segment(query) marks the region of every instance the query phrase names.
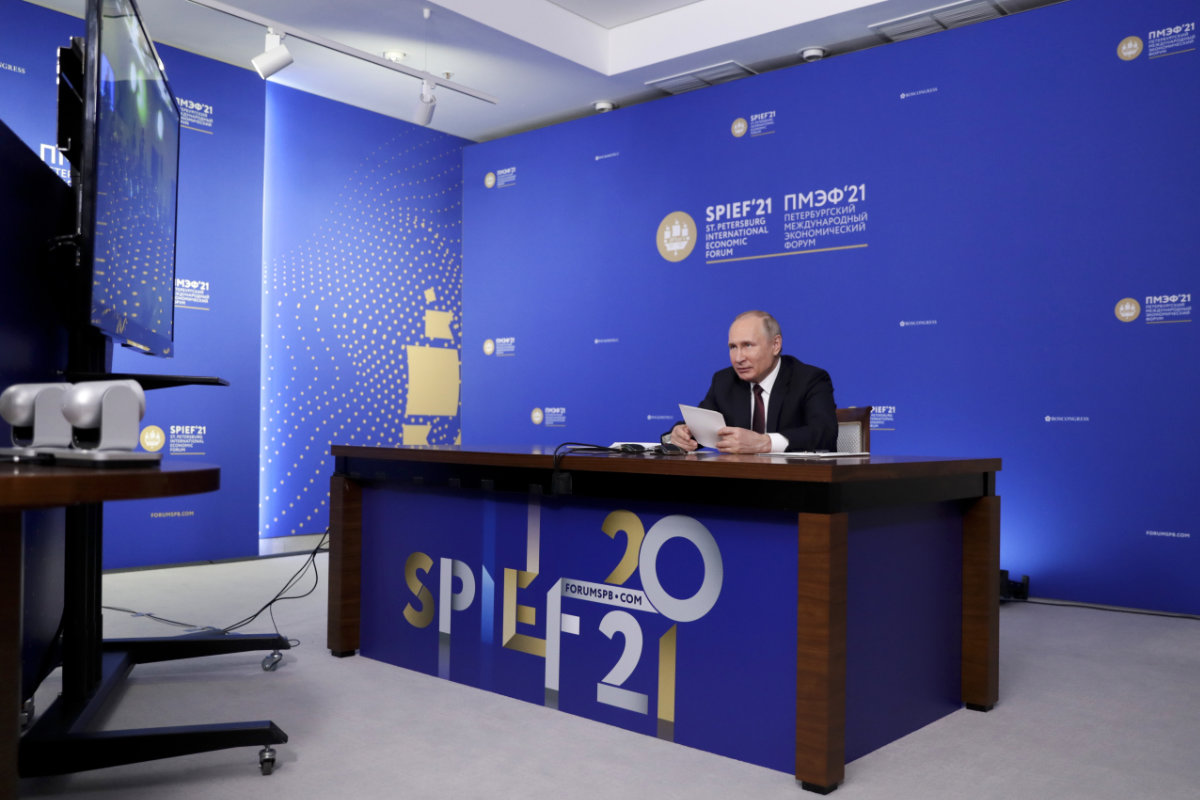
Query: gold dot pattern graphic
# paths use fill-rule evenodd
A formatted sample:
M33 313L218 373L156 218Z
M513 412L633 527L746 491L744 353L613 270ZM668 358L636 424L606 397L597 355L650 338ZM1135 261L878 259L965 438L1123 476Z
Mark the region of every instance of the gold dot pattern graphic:
M264 272L260 486L260 536L320 533L328 524L328 485L333 466L329 445L400 446L409 432L410 444L451 444L458 441L460 425L461 302L461 143L447 137L432 138L427 130L402 131L364 158L351 174L317 230L296 233L296 244L275 254ZM412 368L409 361L436 369Z

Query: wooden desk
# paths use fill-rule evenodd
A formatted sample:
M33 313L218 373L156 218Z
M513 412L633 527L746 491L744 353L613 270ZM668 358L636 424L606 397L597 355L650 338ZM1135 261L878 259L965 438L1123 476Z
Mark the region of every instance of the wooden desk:
M593 454L567 455L557 472L551 454L536 452L470 451L457 448L384 448L333 446L337 464L331 483L331 532L328 645L334 655L354 654L360 644L363 487L407 486L442 489L555 494L578 498L609 498L794 511L800 558L797 599L796 736L795 776L805 788L824 793L833 790L844 778L847 628L847 547L856 514L951 503L961 512L961 702L972 709L988 710L998 697L999 498L995 493L995 473L1001 469L1000 459L943 459L882 456L801 461L759 456L660 456Z
M50 766L39 768L36 774L51 774L176 754L157 751L150 739L153 729L142 739L117 756L107 752L108 745L94 743L74 731L76 717L92 713L101 680L119 681L125 674L107 675L101 662L113 655L104 653L100 615L100 535L73 529L71 514L91 515L98 521L101 501L162 497L215 491L220 487L219 468L208 465L167 463L150 468L99 469L10 464L0 465L0 643L0 718L9 720L0 725L0 800L17 797L18 761L22 747L19 728L21 709L21 662L24 542L22 511L63 506L68 507L66 572L78 579L67 581L63 642L63 696L45 715L56 716L61 740L38 742L41 750L50 752L33 760ZM151 645L158 648L157 657L142 657L142 662L170 657L162 645ZM263 649L259 641L244 649ZM223 746L214 741L206 750ZM120 748L120 736L112 737Z

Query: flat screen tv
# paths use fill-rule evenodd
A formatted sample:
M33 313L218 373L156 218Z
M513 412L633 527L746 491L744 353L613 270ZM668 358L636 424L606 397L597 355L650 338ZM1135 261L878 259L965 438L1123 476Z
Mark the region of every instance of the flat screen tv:
M86 0L86 41L73 41L71 51L60 51L60 147L66 130L67 155L74 167L81 277L88 282L88 323L113 341L153 356L173 356L176 217L180 128L179 109L152 40L145 31L135 0ZM64 103L65 93L79 99L74 114L71 100ZM63 65L77 59L78 75Z

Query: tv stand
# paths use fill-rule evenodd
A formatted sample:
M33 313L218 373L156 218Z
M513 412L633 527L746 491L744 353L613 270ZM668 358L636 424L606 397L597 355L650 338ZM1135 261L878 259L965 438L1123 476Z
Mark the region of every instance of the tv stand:
M96 732L92 727L126 675L138 664L217 654L263 650L274 651L263 662L263 669L273 669L279 651L291 648L286 637L276 634L248 635L209 633L142 639L103 640L101 613L101 505L104 501L195 494L219 489L219 470L216 466L165 463L161 466L111 471L36 465L0 465L0 800L16 799L18 776L53 775L241 746L260 746L260 769L268 775L276 764L273 746L288 741L287 734L270 720ZM23 702L21 636L25 509L67 507L62 655L62 693L22 737L19 729Z
M103 731L88 730L136 664L247 651L289 649L287 637L267 634L228 635L207 633L173 637L103 640L100 683L81 708L73 710L65 695L58 698L21 739L18 772L23 777L55 775L243 746L260 746L260 769L264 775L273 772L276 755L272 745L288 742L287 734L270 720Z

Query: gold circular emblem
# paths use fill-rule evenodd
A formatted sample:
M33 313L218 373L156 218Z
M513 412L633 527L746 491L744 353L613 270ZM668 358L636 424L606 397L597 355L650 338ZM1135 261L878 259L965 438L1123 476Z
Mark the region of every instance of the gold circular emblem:
M678 262L690 255L695 245L697 232L695 222L690 215L682 211L677 211L669 214L664 218L658 227L657 238L657 245L658 251L663 258L669 261Z
M530 417L534 425L541 425L545 417L541 408L534 408L531 413Z
M490 339L486 339L483 344L483 352L487 355L492 355L495 351L495 344L494 340Z
M1142 39L1137 36L1129 36L1122 40L1118 45L1117 52L1119 58L1126 61L1131 61L1137 58L1142 52L1144 45Z
M150 425L142 429L139 437L139 441L143 449L148 452L156 452L162 449L165 444L166 439L164 431L158 426L154 425Z
M733 136L739 138L745 135L748 130L748 124L746 119L739 117L732 122L731 127L731 132Z
M1123 322L1131 322L1135 320L1140 316L1141 310L1141 305L1136 299L1127 297L1119 301L1116 305L1114 311L1117 319Z
M494 172L488 172L484 178L484 183L485 187L489 189L494 187L496 183L496 176Z

